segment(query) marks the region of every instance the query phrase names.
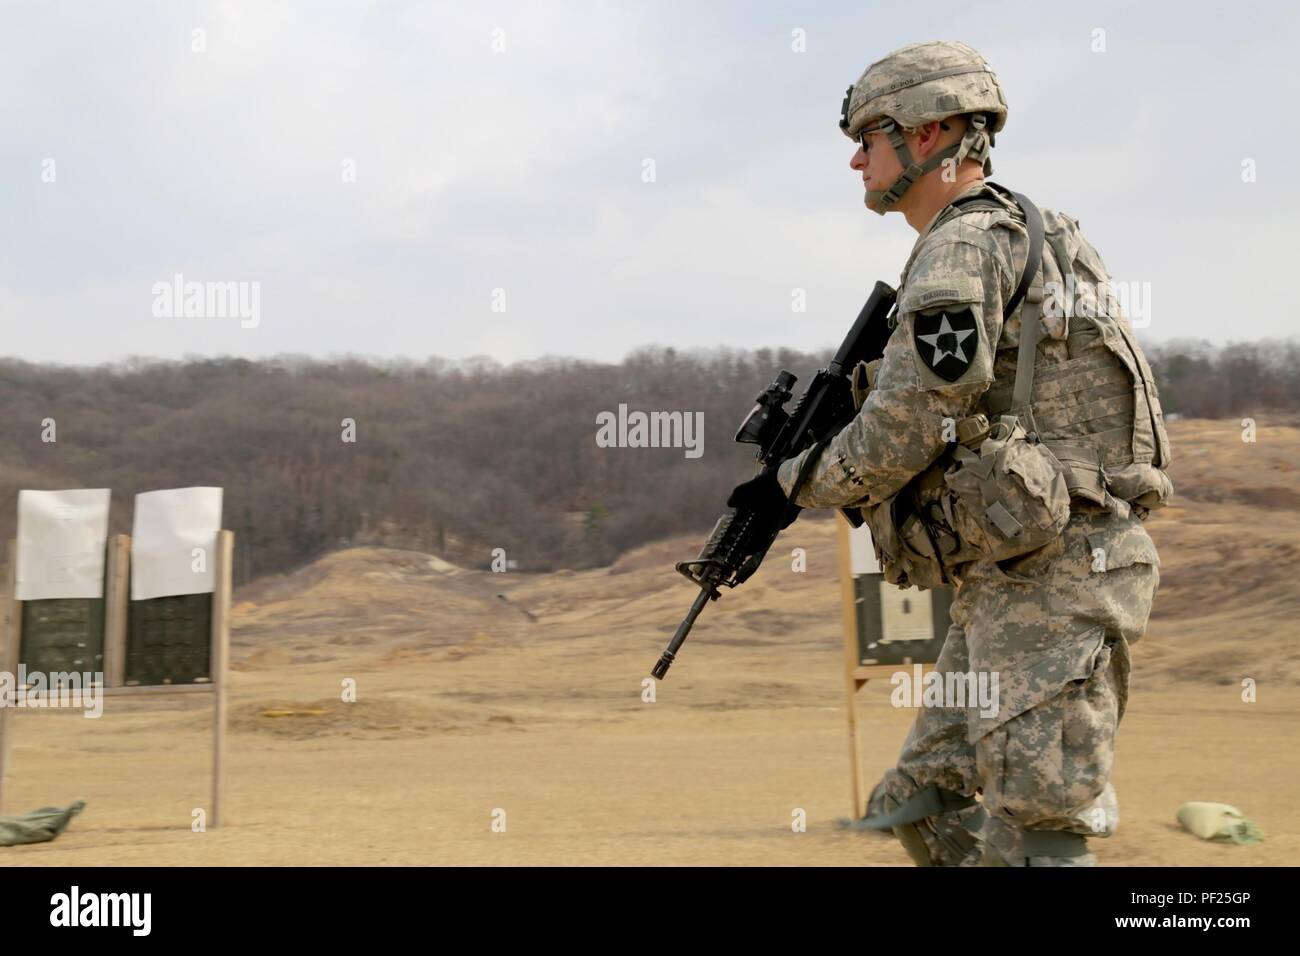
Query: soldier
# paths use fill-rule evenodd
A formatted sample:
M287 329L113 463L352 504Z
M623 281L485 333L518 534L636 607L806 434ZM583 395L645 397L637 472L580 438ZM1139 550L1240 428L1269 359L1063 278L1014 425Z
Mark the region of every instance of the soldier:
M1113 309L1105 267L1074 221L986 181L995 134L1004 127L1008 109L996 77L979 53L960 42L930 42L906 46L868 67L843 100L840 127L858 146L850 165L863 178L869 210L901 213L920 234L900 280L896 325L882 359L854 372L861 402L856 418L833 439L737 487L729 505L769 506L792 495L800 507L859 507L868 520L885 575L900 586L953 584L952 624L936 666L942 672L997 673L1000 694L994 717L963 706L920 709L897 761L875 789L868 826L893 830L917 865L1096 865L1086 838L1111 835L1118 820L1111 775L1116 731L1127 701L1131 645L1143 634L1159 579L1159 559L1142 521L1171 497L1170 450L1152 373L1126 321Z

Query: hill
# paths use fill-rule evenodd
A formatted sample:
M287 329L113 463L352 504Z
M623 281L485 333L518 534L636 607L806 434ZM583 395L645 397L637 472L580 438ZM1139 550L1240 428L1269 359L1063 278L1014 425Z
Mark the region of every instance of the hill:
M604 568L536 573L482 571L409 550L345 548L301 569L238 589L235 610L226 828L192 834L190 810L205 803L210 712L205 702L173 698L112 700L100 722L71 713L17 712L9 809L87 798L89 808L57 842L6 851L6 863L20 864L431 864L909 864L894 840L834 829L849 808L835 524L803 518L784 534L756 578L707 608L669 677L646 700L645 676L694 595L671 563L695 552L707 528L631 550ZM1095 847L1102 865L1291 865L1300 854L1292 797L1300 782L1295 733L1300 713L1294 562L1300 519L1291 490L1300 460L1300 429L1261 421L1255 444L1242 443L1239 423L1182 421L1174 424L1180 502L1149 521L1163 560L1164 581L1149 634L1135 647L1133 696L1121 730L1116 774L1123 821L1115 838ZM858 694L860 754L868 781L892 763L913 714L890 706L888 684L876 681ZM1173 812L1192 798L1233 802L1264 828L1269 840L1252 848L1205 844L1178 829ZM1257 680L1258 701L1242 702L1240 680ZM807 572L792 572L789 554L805 548ZM792 813L807 815L807 832L792 832ZM495 812L505 812L506 833L491 831ZM346 681L356 688L355 703L341 700Z

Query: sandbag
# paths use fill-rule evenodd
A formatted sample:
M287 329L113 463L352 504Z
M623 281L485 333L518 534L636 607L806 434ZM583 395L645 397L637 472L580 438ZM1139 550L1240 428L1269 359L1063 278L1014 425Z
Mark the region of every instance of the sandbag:
M1177 811L1178 822L1191 833L1205 840L1221 840L1241 844L1260 842L1264 839L1264 834L1258 826L1245 818L1237 808L1227 804L1208 802L1186 802Z
M46 842L54 839L66 829L73 818L85 808L85 801L78 800L66 807L43 807L25 814L0 817L0 846L10 846Z

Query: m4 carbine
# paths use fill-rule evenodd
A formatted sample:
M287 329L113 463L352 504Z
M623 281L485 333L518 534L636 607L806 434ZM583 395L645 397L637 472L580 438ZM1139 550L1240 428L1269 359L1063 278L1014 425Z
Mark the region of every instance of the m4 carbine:
M762 468L774 468L813 445L828 441L853 419L855 412L850 377L857 363L880 358L892 331L888 320L897 292L884 282L877 282L855 323L827 368L818 370L791 412L784 409L797 378L785 368L757 398L755 405L736 434L735 441L758 445L756 458ZM719 587L735 588L755 573L782 527L789 525L801 509L793 503L810 469L806 467L797 480L783 515L770 515L746 508L730 510L717 521L697 559L677 563L675 569L700 587L700 592L651 673L654 678L663 679L705 604L720 597ZM844 512L855 526L862 522L856 511ZM808 457L807 465L815 463L816 454Z

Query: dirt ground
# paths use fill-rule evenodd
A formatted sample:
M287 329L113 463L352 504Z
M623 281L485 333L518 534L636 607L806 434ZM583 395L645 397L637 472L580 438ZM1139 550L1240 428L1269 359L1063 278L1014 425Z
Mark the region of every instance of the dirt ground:
M109 699L99 721L60 711L16 711L4 813L85 798L88 808L54 842L0 850L0 865L531 864L752 864L911 865L895 840L834 826L851 811L834 524L803 519L780 539L768 563L752 581L707 609L654 702L643 701L643 680L694 595L670 566L698 550L699 539L660 542L627 555L609 569L536 575L461 570L424 554L378 549L340 551L290 576L258 583L237 594L223 827L193 833L192 810L208 806L211 706L205 698ZM1242 443L1237 422L1178 422L1173 427L1181 500L1148 523L1163 560L1161 592L1149 634L1136 646L1131 703L1120 732L1116 774L1122 820L1113 839L1092 842L1102 865L1293 865L1299 860L1300 590L1295 580L1300 533L1300 430L1261 420L1256 443ZM892 707L884 682L868 685L858 696L859 754L868 785L893 761L913 713ZM1179 829L1173 814L1187 799L1231 802L1265 830L1267 841L1249 847L1205 843ZM806 549L807 571L791 572L789 552ZM1257 701L1242 701L1244 678L1257 681ZM355 681L356 702L340 700L348 679ZM791 828L798 810L806 814L806 833Z

